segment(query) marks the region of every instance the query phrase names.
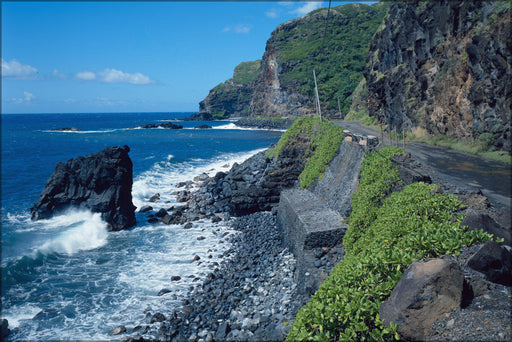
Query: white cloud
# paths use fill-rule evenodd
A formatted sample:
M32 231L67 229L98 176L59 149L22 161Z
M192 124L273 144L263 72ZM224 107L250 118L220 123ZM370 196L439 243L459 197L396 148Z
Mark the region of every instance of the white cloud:
M154 83L149 77L144 75L140 73L126 73L122 71L114 69L106 69L102 71L97 73L89 71L85 71L75 74L75 77L80 80L91 81L95 80L106 83L127 83L140 85Z
M12 98L9 100L7 101L16 104L25 104L30 103L33 99L34 101L35 97L32 93L25 91L24 92L24 97L18 98Z
M252 25L246 24L236 24L238 25L229 26L225 27L222 31L223 32L230 32L232 31L238 34L246 34L250 32L252 28Z
M33 100L35 97L32 93L25 91L24 92L24 97L25 95L24 100L25 102L29 102Z
M292 13L298 14L298 15L302 16L308 13L321 7L322 3L320 2L310 1L306 1L302 6L292 11Z
M67 75L62 73L60 73L58 69L54 69L52 75L54 78L59 79L67 79Z
M276 10L273 9L268 11L264 14L268 17L271 18L277 18L278 16L278 14Z
M76 74L75 73L75 77L82 80L95 80L96 78L96 77L95 73L88 71L82 71L84 72L80 72Z
M5 77L21 79L27 79L35 77L39 71L37 69L29 65L22 64L15 59L13 59L9 62L5 61L2 57L1 64L2 77Z
M119 70L113 69L106 69L99 73L100 78L102 82L111 83L119 83L142 84L148 84L153 82L148 77L140 73L136 73L132 74L123 72Z

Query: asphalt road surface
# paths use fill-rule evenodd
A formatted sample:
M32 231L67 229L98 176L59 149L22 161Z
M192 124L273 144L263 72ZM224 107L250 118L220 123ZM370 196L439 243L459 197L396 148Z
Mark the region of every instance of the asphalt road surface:
M504 207L510 211L511 207L511 165L495 161L458 151L429 145L422 143L415 142L413 143L406 143L406 152L410 153L414 159L429 167L432 171L431 176L436 183L444 183L451 184L464 189L480 189L493 205L500 207ZM380 140L381 134L367 127L362 126L360 122L338 120L333 122L357 134L370 135L377 136ZM392 143L385 136L384 144L388 146ZM402 148L402 142L400 141L398 146ZM396 141L392 144L396 145Z

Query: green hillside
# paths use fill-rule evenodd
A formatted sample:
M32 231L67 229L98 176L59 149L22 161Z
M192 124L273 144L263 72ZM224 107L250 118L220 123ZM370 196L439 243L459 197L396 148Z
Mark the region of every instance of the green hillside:
M350 4L332 8L326 30L325 25L325 19L328 9L320 9L308 14L305 18L296 19L298 25L290 25L291 29L284 29L277 33L275 43L279 54L278 59L283 69L280 75L281 87L285 89L298 91L304 95L311 96L314 92L314 83L311 71L316 70L320 100L329 109L338 109L337 98L340 98L342 113L348 113L352 101L351 95L363 76L363 72L370 43L373 36L389 8L390 2L381 2L370 6L362 4Z

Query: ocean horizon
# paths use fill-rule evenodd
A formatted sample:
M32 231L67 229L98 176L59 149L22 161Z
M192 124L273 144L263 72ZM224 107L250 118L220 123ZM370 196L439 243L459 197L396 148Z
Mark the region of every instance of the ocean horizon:
M212 264L219 261L229 244L221 240L223 236L236 233L225 223L213 224L208 220L200 220L189 230L178 225L148 224L149 213L136 213L137 225L131 229L118 232L108 232L99 214L71 209L66 213L47 220L31 221L30 210L52 173L56 163L98 152L106 147L129 145L134 175L132 193L134 205L139 208L150 203L149 198L159 192L161 200L151 204L155 211L176 205L176 183L190 180L203 173L213 176L219 171L228 171L230 167L277 142L282 132L238 128L230 121L181 121L192 112L163 112L144 113L1 114L1 167L2 281L2 317L8 320L11 331L8 340L99 340L114 339L108 333L121 324L129 329L144 323L149 312L170 312L186 297L191 286L198 285L209 271ZM184 129L131 129L144 124L178 120ZM158 296L159 291L164 288L171 291L172 295ZM194 129L201 124L211 125L213 129ZM171 282L171 276L179 276L182 280ZM53 131L73 127L78 130ZM199 262L193 260L196 255L201 258Z

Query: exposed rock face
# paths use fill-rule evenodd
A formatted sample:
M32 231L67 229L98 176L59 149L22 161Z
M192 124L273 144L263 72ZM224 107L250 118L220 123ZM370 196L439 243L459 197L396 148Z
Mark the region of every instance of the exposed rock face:
M399 325L398 333L407 340L418 341L425 341L428 333L434 322L441 318L444 314L449 313L458 307L461 303L463 284L463 273L455 262L442 259L435 259L428 261L416 261L411 264L393 290L388 300L382 304L379 313L382 320L387 324L391 321Z
M243 62L236 67L233 74L233 78L225 82L218 85L210 91L203 101L199 104L200 108L199 113L193 115L190 119L207 121L208 120L228 118L231 116L246 116L253 91L253 82L260 68L260 60L251 62Z
M440 134L466 141L479 141L497 149L511 152L510 131L512 96L512 50L510 4L505 2L447 1L405 1L393 3L389 10L389 15L375 35L371 45L365 70L368 113L382 122L400 130L403 126L409 130L419 127L434 135Z
M249 104L252 93L252 89L250 86L233 82L232 80L228 80L225 84L220 85L212 89L202 102L199 103L199 113L206 113L210 114L212 118L215 117L219 119L231 117L231 115L236 116L240 116L247 115L247 108Z
M132 202L131 192L132 188L133 164L128 154L129 150L128 146L121 147L109 147L95 154L77 157L66 162L57 164L53 173L37 201L31 209L33 220L49 218L71 207L88 209L102 214L102 218L108 223L110 230L119 230L129 228L135 224L135 207Z

